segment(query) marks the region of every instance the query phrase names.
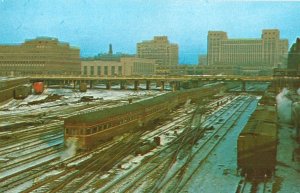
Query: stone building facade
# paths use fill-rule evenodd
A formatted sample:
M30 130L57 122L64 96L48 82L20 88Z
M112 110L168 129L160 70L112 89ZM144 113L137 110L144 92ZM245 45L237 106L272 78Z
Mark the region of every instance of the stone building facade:
M167 36L155 36L153 40L140 42L141 43L137 43L137 57L140 58L151 59L155 59L158 65L161 66L174 66L178 65L178 46L179 45L170 43Z
M208 46L207 61L208 65L225 65L238 66L244 68L254 68L252 67L261 68L274 68L280 65L286 64L288 48L288 40L284 39L280 39L280 30L274 29L262 30L262 35L260 39L229 39L226 32L220 31L208 31Z
M155 75L156 68L156 64L155 60L151 59L147 59L132 57L122 57L119 61L97 60L85 60L81 61L81 75L86 76L148 76Z
M80 74L80 49L78 48L70 47L68 43L59 42L56 38L41 37L31 40L27 40L23 43L19 45L0 45L0 74L4 76L11 75L22 76L38 74L39 75L43 74L70 75L76 75Z

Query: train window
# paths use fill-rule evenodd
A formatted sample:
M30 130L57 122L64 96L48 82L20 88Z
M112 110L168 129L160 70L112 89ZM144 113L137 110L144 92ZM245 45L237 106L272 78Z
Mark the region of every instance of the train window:
M97 128L95 128L97 127L93 128L93 132L91 133L96 133L97 132Z
M70 129L66 128L66 134L69 134L69 130Z
M84 133L84 129L81 129L80 132L81 135L85 134Z
M91 134L91 129L89 128L86 129L86 133L87 135Z
M105 125L107 124L103 125L103 129L107 129L107 125Z

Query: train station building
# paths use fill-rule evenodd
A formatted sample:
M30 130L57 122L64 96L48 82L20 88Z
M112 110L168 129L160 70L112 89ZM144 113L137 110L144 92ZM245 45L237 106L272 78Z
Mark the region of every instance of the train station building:
M140 76L148 76L155 75L156 71L156 67L157 65L155 60L153 59L148 59L133 57L121 57L119 61L111 60L95 60L97 59L89 60L82 60L81 63L81 75L86 76Z

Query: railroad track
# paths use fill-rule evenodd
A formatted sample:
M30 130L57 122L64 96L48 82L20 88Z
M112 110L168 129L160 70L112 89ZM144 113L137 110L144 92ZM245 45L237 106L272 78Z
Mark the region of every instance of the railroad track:
M155 187L157 187L158 190L159 188L160 187L161 189L160 185L161 187L161 183L160 182L164 180L161 178L165 178L166 180L166 176L164 175L163 175L162 176L159 181L158 179L157 182L156 181L154 188L153 186L149 188L148 189L148 190L152 190L152 191L156 189ZM213 116L212 115L211 119L215 119L215 120L219 118L217 117L219 117L224 113L223 109L222 111L220 111ZM184 168L187 168L184 166L182 167L184 171ZM167 170L171 169L172 168L168 167ZM133 191L132 189L131 191Z
M24 129L24 132L23 130L15 131L9 133L10 139L4 140L0 143L0 154L5 151L9 151L9 149L13 150L14 149L16 150L18 147L23 146L27 144L28 145L35 142L35 141L39 141L39 139L43 138L49 135L60 133L62 132L63 121L54 121L56 122L52 123L46 125ZM6 135L8 134L3 134Z
M158 132L154 132L152 131L150 136L148 135L142 137L150 139L155 136L157 136L163 133L167 133L170 131L174 130L174 125L185 122L189 120L190 115L186 115L186 116L179 118L175 119L177 120L171 123L169 122L164 125L158 126L162 129L158 129L157 128ZM121 178L123 179L126 178L131 175L129 173L131 173L135 171L139 171L141 166L136 166L138 167L133 170L127 174L122 176ZM95 186L94 188L92 184L88 186L87 185L86 189L81 189L81 191L87 192L91 190L93 191L95 190ZM156 169L157 169L156 166L151 166L146 168L146 173L150 173ZM114 185L109 185L108 187L104 187L104 190L100 190L103 192L106 192L111 189L113 189L112 186ZM131 181L132 184L138 178L136 177L137 175L144 176L144 174L135 174L135 179L134 177ZM153 161L155 156L153 156L146 161L149 162ZM217 102L213 102L208 106L214 107L214 104L217 104ZM96 186L98 188L101 186L103 186L103 183L99 183L98 185L93 185ZM223 101L226 100L227 102L227 98L225 100L224 98L219 100L219 101ZM179 113L181 114L184 112L181 110ZM175 113L172 117L176 117ZM97 181L93 179L92 179L91 181ZM171 125L172 126L167 126L167 125ZM159 131L159 130L163 130L164 131ZM98 177L94 177L95 179ZM169 160L165 161L168 162Z
M79 163L84 162L86 157L90 156L90 152L82 153L74 157L68 158L70 159L61 160L60 157L62 153L60 152L51 159L40 164L34 165L33 167L16 174L1 182L1 187L3 187L1 192L4 191L9 190L13 192L17 189L17 192L26 191L26 189L31 190L27 192L30 192L35 189L32 187L39 187L39 185L49 182L49 179L53 179L51 177L52 175L57 176L61 176L63 171L62 168L67 167L68 172L72 172L71 168L75 165ZM114 143L106 143L97 149L97 151L101 152L100 148L101 149L106 149Z
M43 179L36 182L32 189L29 185L24 192L29 192L32 190L37 189L45 191L50 191L54 192L58 190L58 189L54 187L50 188L48 187L47 189L47 185L52 185L56 178L57 179L64 179L63 181L73 178L74 184L72 183L63 184L59 189L66 190L64 191L75 190L79 190L84 189L85 185L81 181L89 183L92 178L93 180L93 176L90 172L87 176L82 178L72 177L67 177L74 175L74 176L78 175L78 171L77 173L76 169L71 169L67 170L67 173L64 173L64 171L57 171L57 174L48 178L46 178L40 177L48 174L45 171L55 170L56 167L52 166L47 166L52 162L65 164L67 162L61 162L56 159L52 160L38 166L30 169L35 171L36 172L25 171L21 174L27 174L27 177L20 177L25 175L18 175L19 179L23 179L25 180L20 180L17 182L11 183L11 185L6 187L15 187L20 185L20 186L28 181L32 180L36 178ZM103 168L99 168L95 162L94 166L93 164L89 167L99 169L97 170L102 172ZM126 153L119 157L123 157L128 154ZM117 158L113 163L117 163ZM96 107L90 107L89 108L93 109ZM55 184L56 187L58 187L58 184ZM114 165L112 162L110 165ZM5 189L9 191L9 188ZM132 148L132 152L134 148ZM84 166L79 166L82 167ZM85 171L87 170L82 170Z
M99 171L92 174L91 175L91 171L86 177L83 177L77 180L73 180L74 182L67 185L66 184L66 188L61 192L68 191L68 189L74 190L78 190L79 192L85 188L87 184L90 184L96 176L100 176L99 172L103 172L103 167L101 168L99 168L99 161L97 161L97 165L93 167L95 167L99 169L93 169L93 171ZM143 138L145 137L144 134L144 132L140 133L133 141L137 141L138 143L133 143L135 144L131 146L133 147L126 147L126 150L124 150L125 154L121 152L121 156L118 156L118 154L116 154L117 158L114 158L114 156L110 156L115 160L112 164L108 164L112 166L119 162L122 159L128 155L134 153L137 147L139 147L139 143L141 137L143 136ZM164 132L169 132L170 130L170 128L163 131L153 132L147 134L147 138L150 139L148 138L152 139L155 136L159 135ZM186 119L181 117L178 117L175 121L175 122L186 121ZM178 112L171 114L175 116L175 117L179 115L182 112ZM119 149L116 151L120 152L120 148L116 148ZM54 191L58 190L59 189L54 189ZM175 126L171 127L174 128ZM61 187L58 188L61 189ZM111 168L110 166L109 169Z
M212 134L204 141L200 142L195 148L196 148L195 152L191 151L187 159L181 167L177 171L172 174L174 175L168 179L161 187L152 192L161 192L165 191L180 192L187 184L191 179L196 172L199 171L209 156L212 152L226 135L230 129L240 117L242 113L248 106L252 101L254 99L248 98L245 100L238 101L238 105L233 105L233 108L227 110L232 110L228 116L227 120L220 124L219 128L216 128Z
M172 152L177 151L178 148L173 147L175 143L180 143L178 142L182 139L179 138L176 140L166 148L164 149L164 153L160 152L151 157L144 160L142 165L140 165L133 170L129 171L127 175L123 175L120 179L120 177L112 183L103 188L98 191L101 192L128 192L135 191L131 189L135 184L139 184L139 180L147 178L150 178L146 176L151 175L156 172L157 174L157 170L166 170L165 164L170 165L173 161L173 159L168 159L172 154L174 158L174 156ZM165 158L162 161L161 157ZM157 175L156 178L159 178L159 175ZM216 119L218 116L213 117ZM130 181L126 180L130 178ZM99 186L95 188L100 188ZM164 176L161 177L164 178ZM148 189L151 190L151 188Z
M41 148L41 146L38 146L34 147L34 150L30 149L29 149L22 151L22 150L18 153L12 155L13 156L8 155L7 155L3 157L12 158L12 157L15 158L10 160L0 166L0 172L2 172L11 168L14 166L17 166L25 163L29 161L27 160L32 160L34 156L35 157L40 155L42 156L44 152L47 152L57 148L62 149L63 140L64 139L60 136L53 138L50 140L46 142L48 143L52 143L48 145L47 144L43 144Z
M77 190L81 187L90 179L89 177L100 172L106 171L116 164L120 159L133 152L139 144L131 143L140 138L141 132L137 132L136 134L131 136L127 136L126 142L123 141L115 144L112 148L119 151L113 151L110 149L95 155L93 159L88 162L90 163L83 164L79 166L77 171L70 175L66 178L60 178L55 180L55 183L50 183L50 187L49 192L67 192Z
M35 185L35 188L36 188L41 189L45 191L47 188L47 191L52 191L54 192L58 190L59 189L63 189L66 191L71 188L72 190L79 189L86 184L84 183L87 182L90 180L91 175L88 175L80 180L76 180L78 175L79 175L80 171L79 172L75 171L77 172L72 172L73 174L68 177L65 178L63 172L54 178L58 180L61 179L63 185L60 186L52 189L50 187L54 179L53 177L51 180L51 182L49 181L48 185L45 182L44 184L40 183L40 185ZM123 157L129 153L127 152L121 156L119 157ZM96 167L96 165L99 165L99 160L95 162L98 163L94 166L92 167ZM65 180L68 182L72 181L69 183L65 184ZM133 151L137 148L135 146L132 151ZM29 188L32 190L35 189L33 188ZM116 161L119 161L119 159L116 159ZM116 162L113 164L110 165L114 165ZM74 178L75 179L70 179L70 178ZM28 191L27 189L25 192ZM118 151L120 151L119 149ZM93 170L95 170L94 168ZM57 185L56 183L55 185ZM48 188L46 187L48 186ZM127 148L128 150L128 147ZM100 169L101 171L101 168ZM61 187L62 186L64 187Z
M48 147L52 145L52 141L54 140L61 139L63 140L63 134L61 130L62 129L58 130L54 130L56 131L55 135L54 132L48 132L44 134L44 136L37 135L32 137L28 136L28 140L25 141L21 143L8 146L8 147L1 148L0 153L0 157L6 157L4 156L10 157L9 153L10 154L18 154L18 156L25 154L28 150L36 151L37 148L38 150L38 146L41 146L43 149L44 145ZM63 143L63 142L64 141L60 142Z
M261 179L263 178L255 179L256 178L249 180L245 178L242 178L239 183L236 190L236 193L265 193L272 192L272 186L273 180L271 179Z

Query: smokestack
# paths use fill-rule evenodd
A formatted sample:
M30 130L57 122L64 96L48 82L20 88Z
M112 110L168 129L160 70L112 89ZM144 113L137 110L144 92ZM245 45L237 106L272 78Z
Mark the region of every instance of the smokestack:
M112 45L113 44L109 44L109 54L112 55L113 54Z

